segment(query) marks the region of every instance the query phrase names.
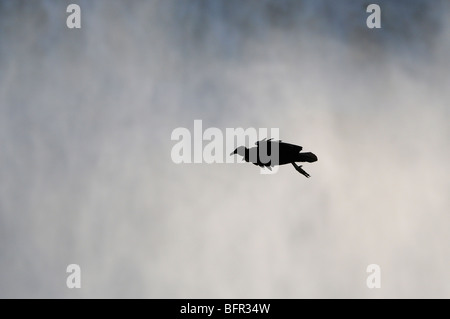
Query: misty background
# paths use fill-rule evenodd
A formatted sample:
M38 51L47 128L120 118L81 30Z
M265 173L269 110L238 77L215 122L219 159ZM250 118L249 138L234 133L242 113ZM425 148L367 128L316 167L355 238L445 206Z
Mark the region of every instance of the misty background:
M79 297L198 298L386 298L450 297L450 202L449 198L450 82L450 4L445 1L218 1L0 1L0 297ZM280 128L280 138L317 154L319 162L303 166L312 178L306 179L290 166L282 166L274 175L261 175L258 168L249 164L174 164L171 159L171 132L179 126L193 130L194 119L202 119L204 128ZM382 30L366 28L366 6L371 3L380 4ZM72 2L81 5L81 29L66 28L66 6ZM80 264L82 289L66 288L66 266L72 263ZM381 289L366 288L366 267L373 263L381 266Z

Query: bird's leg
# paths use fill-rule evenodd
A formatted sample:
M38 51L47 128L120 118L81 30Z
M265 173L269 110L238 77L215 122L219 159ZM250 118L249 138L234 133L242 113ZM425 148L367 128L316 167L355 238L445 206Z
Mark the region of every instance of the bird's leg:
M311 176L308 173L301 168L302 166L303 165L297 166L295 162L292 162L292 164L297 171L302 174L306 177L308 178Z

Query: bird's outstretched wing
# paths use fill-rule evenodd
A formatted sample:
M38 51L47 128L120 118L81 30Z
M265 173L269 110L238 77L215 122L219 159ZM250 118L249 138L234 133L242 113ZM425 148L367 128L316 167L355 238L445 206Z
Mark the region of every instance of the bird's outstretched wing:
M268 148L270 149L272 144L274 143L278 143L278 148L280 152L286 152L297 153L301 151L303 149L302 146L286 143L281 140L275 141L271 141L274 139L272 138L271 138L267 140L264 138L263 140L259 141L258 141L254 144L258 146L261 144L266 143Z
M273 138L270 138L268 141L265 137L263 140L255 142L255 145L258 146L259 146L260 143L266 143L271 142L272 139L273 141Z
M291 144L279 141L279 149L280 153L287 153L285 152L294 153L298 153L303 149L302 146Z

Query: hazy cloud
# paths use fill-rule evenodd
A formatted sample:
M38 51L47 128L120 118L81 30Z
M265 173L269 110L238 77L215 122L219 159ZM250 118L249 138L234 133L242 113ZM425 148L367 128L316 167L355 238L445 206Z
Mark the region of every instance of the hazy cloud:
M382 10L382 30L369 30L365 25L365 1L208 1L78 1L82 11L82 29L69 31L65 25L67 1L1 1L0 12L0 297L166 297L203 298L241 297L258 298L343 297L450 297L449 178L449 55L450 51L449 6L445 1L377 1ZM194 119L202 119L204 127L279 127L280 137L318 155L318 163L304 165L312 177L307 180L288 165L273 175L261 175L254 165L208 164L175 165L170 159L172 129L179 127L193 128ZM366 266L373 263L381 265L383 288L371 290L366 287ZM74 263L81 265L82 289L66 288L66 265Z

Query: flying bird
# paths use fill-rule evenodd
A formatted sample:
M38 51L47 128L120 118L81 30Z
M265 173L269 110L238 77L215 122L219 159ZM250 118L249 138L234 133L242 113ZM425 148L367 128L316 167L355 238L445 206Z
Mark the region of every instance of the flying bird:
M256 147L249 148L242 146L237 147L230 155L238 154L242 156L245 161L261 167L267 167L270 171L272 166L279 165L292 164L298 172L309 178L310 176L307 172L302 169L302 165L297 165L296 162L316 162L318 159L316 155L310 152L300 152L303 148L300 146L283 142L281 140L277 141L268 140L264 139L255 143Z

